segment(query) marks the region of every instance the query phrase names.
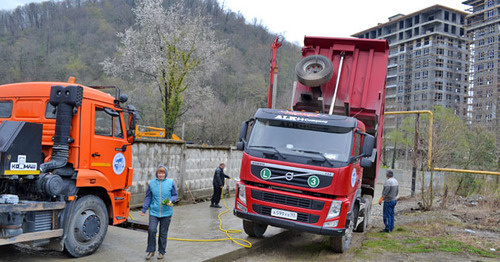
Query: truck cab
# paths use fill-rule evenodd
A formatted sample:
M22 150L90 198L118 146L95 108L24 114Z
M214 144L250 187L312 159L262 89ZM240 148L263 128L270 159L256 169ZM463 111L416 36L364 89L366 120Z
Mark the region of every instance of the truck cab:
M86 86L76 83L73 77L67 82L32 82L9 84L0 86L0 195L7 199L16 199L8 203L0 203L0 226L8 226L9 230L1 230L0 235L0 245L22 242L31 242L37 245L49 245L57 250L65 250L74 257L84 256L92 253L98 248L105 236L108 224L117 224L125 221L129 214L130 193L126 189L131 185L133 176L131 144L134 140L134 127L137 116L135 108L131 105L123 106L127 99L116 87ZM115 97L102 91L106 87L115 92ZM8 217L17 217L9 220Z

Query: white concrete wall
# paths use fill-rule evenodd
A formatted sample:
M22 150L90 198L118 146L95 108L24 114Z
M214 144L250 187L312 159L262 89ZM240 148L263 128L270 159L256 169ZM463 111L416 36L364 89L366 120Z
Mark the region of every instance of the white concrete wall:
M239 171L241 164L242 151L237 151L234 147L226 146L214 146L186 145L185 143L171 140L155 139L140 139L132 146L133 154L133 160L134 176L132 185L129 190L132 194L131 206L136 207L142 205L147 187L149 181L154 178L156 168L161 164L167 166L169 172L168 177L173 179L176 183L179 195L186 199L201 199L210 197L213 190L212 181L215 170L221 162L226 163L225 173L232 177L239 177ZM227 184L230 190L235 190L235 180L228 180Z

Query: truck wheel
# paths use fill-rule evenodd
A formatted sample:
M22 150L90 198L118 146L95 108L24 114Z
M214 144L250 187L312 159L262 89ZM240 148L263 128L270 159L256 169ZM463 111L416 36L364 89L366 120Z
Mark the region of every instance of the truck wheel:
M356 227L355 232L365 232L368 226L371 212L371 209L373 198L371 195L364 195L363 197L365 200L365 210L358 212L361 213L362 213L363 221Z
M326 83L332 78L333 74L333 66L331 61L327 57L320 55L311 55L313 56L308 56L301 59L296 66L295 70L299 82L306 86L312 87L316 87Z
M346 229L345 234L342 236L332 236L330 240L330 245L333 251L337 253L345 253L348 249L350 245L355 224L355 221L357 221L359 207L357 204L353 209L353 213L348 226Z
M74 257L81 257L91 254L96 251L102 242L106 234L109 220L108 216L108 212L104 203L99 197L91 195L86 195L77 200L69 218L68 227L65 233L65 251L70 255Z
M254 222L245 220L243 220L243 227L246 234L252 237L261 238L262 238L266 230L268 225Z

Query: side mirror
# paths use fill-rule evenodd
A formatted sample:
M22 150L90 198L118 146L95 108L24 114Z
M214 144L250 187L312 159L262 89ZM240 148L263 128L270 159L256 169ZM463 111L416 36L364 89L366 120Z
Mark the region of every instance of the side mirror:
M245 141L246 139L248 127L248 121L244 121L244 123L243 121L240 128L239 137L239 141Z
M370 158L361 158L361 159L360 163L361 167L366 168L368 168L372 166L373 162Z
M245 146L244 142L241 142L241 141L237 143L236 148L237 150L242 151L243 151Z
M373 136L371 135L366 134L364 135L362 151L362 156L366 157L370 157L372 154L373 149L375 144L375 140Z
M133 130L128 130L127 133L127 141L131 144L133 144L135 141L135 135Z

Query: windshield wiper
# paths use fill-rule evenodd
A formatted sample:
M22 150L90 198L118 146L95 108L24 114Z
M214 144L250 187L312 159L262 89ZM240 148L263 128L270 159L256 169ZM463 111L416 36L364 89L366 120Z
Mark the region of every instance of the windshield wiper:
M252 147L267 148L272 149L280 156L284 159L286 159L286 157L278 150L274 147L272 146L257 145L248 146L251 148Z
M304 152L305 153L316 154L322 156L324 160L328 162L331 166L334 166L334 163L332 162L327 158L323 155L323 153L316 151L309 150L297 149L292 149L292 151Z

